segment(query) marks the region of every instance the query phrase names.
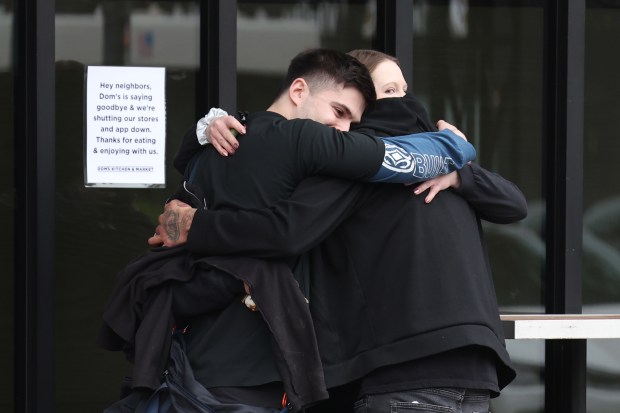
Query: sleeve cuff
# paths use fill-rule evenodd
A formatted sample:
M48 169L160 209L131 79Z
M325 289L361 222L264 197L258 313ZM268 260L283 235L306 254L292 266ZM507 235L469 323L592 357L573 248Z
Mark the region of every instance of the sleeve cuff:
M197 253L207 253L207 248L205 248L205 242L204 235L205 222L207 219L208 215L205 210L197 209L194 215L190 229L188 233L187 242L187 247L190 252Z
M466 164L462 169L458 170L458 172L461 182L459 187L454 191L459 194L464 194L470 192L475 186L474 175L473 170L471 164Z

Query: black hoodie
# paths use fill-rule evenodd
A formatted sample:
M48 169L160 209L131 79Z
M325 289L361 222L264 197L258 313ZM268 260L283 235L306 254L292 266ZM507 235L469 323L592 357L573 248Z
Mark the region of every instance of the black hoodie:
M453 381L447 370L442 384L470 384L496 391L508 384L515 376L505 345L494 288L482 235L480 219L496 223L512 223L525 217L527 208L524 196L513 183L472 163L460 171L461 184L458 190L441 191L429 205L425 203L422 196L414 196L410 187L391 184L357 184L336 179L320 177L305 179L289 200L279 202L270 209L247 211L218 211L195 215L192 232L202 236L189 239L188 247L217 254L235 251L266 257L299 254L310 249L297 273L308 273L310 306L328 387L338 386L361 378L385 366L427 360L441 354L464 349L485 349L496 371L493 381L480 386L476 370L464 381ZM387 135L416 132L434 128L419 101L409 94L403 98L381 99L372 113L366 113L359 128ZM191 351L200 355L200 348Z

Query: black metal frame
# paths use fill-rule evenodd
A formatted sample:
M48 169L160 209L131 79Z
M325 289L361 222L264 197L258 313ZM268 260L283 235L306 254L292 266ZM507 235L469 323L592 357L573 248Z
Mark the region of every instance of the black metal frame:
M198 78L197 90L204 91L196 95L197 111L201 118L209 107L222 107L229 112L236 110L237 94L237 85L236 81L237 63L236 55L237 47L237 1L218 0L218 1L201 2L201 18L200 33L201 37L200 58L200 70Z
M411 17L413 14L413 0L377 0L377 31L376 36L373 42L373 48L394 56L398 58L404 77L408 84L412 84L413 62L413 26L411 22Z
M54 303L54 257L55 151L55 109L54 30L55 4L54 0L22 0L15 3L14 43L15 161L15 291L14 376L15 412L51 412L53 408L54 359L53 325Z
M546 312L551 314L582 313L582 239L583 159L584 85L585 20L585 0L550 0L545 3L545 70L543 106L547 111L544 116L544 134L546 141L545 193L547 201L546 226L547 266L544 279ZM586 340L546 340L545 393L545 411L582 413L586 412Z
M53 412L54 354L53 347L54 281L55 95L54 41L55 35L55 2L51 0L21 0L15 3L14 45L15 117L15 271L14 398L15 412ZM545 114L545 194L547 199L545 297L547 313L580 313L582 306L582 177L585 23L585 0L550 0L536 3L545 6ZM208 107L221 106L230 111L236 108L237 95L236 82L236 1L201 1L201 53L197 92L197 114L202 116ZM545 412L585 413L586 340L550 340L546 342ZM377 34L373 47L399 57L407 81L411 83L413 60L413 30L410 19L414 0L378 0Z

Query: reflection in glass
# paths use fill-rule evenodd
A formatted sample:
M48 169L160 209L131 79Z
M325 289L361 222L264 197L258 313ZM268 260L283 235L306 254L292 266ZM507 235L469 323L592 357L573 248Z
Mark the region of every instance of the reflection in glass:
M620 340L616 339L602 339L598 340L590 339L587 343L586 402L586 412L591 413L614 413L620 411Z
M584 133L583 238L583 292L584 312L595 314L620 314L620 187L618 183L620 176L616 163L608 160L620 152L620 140L609 124L620 116L620 107L616 99L620 92L620 83L616 81L617 71L613 68L620 64L620 51L615 43L620 35L620 8L617 2L587 1L586 16ZM587 374L586 411L594 413L608 413L620 411L620 341L615 340L587 340Z
M499 302L503 312L542 312L542 274L544 270L545 246L542 231L544 223L544 200L541 196L543 154L542 126L543 26L543 7L506 6L506 2L486 2L481 6L465 1L435 2L414 2L413 79L411 90L427 103L432 119L446 119L464 131L478 150L477 162L516 183L524 193L528 201L529 215L524 221L510 225L497 225L485 224L485 234Z
M168 166L186 129L195 122L195 80L198 67L199 33L199 6L197 2L141 2L91 1L88 8L81 2L58 1L56 20L56 252L55 388L56 410L66 412L100 411L119 399L122 378L130 371L123 354L104 351L95 346L95 338L103 309L119 270L135 257L147 250L146 240L151 235L166 198L175 191L181 177L170 165L166 172L167 189L129 189L85 188L83 172L84 106L84 70L87 65L123 66L166 66L166 149Z
M544 340L506 340L506 346L517 372L517 378L503 390L498 398L491 400L491 411L506 413L544 413L544 401L545 397L544 376L545 344Z
M609 129L609 122L619 118L620 112L617 97L620 93L620 84L616 81L617 73L614 67L620 64L620 51L615 43L620 35L620 5L599 1L587 1L586 17L584 137L583 244L583 300L588 312L620 313L620 187L618 183L620 176L616 163L608 161L609 157L620 153L620 141L616 133Z
M307 2L257 2L240 0L238 4L237 24L238 104L239 109L251 111L264 110L272 102L290 61L296 54L308 48L323 47L346 51L361 48L370 48L375 27L370 23L375 21L373 2L333 2L329 1Z
M2 268L0 279L0 331L4 332L3 338L0 342L0 371L4 372L0 377L0 411L13 411L13 341L12 336L9 332L13 331L14 302L13 298L14 276L14 161L14 140L13 75L11 62L12 50L13 11L0 3L0 123L2 130L0 141L0 228L4 229L0 233L0 261Z

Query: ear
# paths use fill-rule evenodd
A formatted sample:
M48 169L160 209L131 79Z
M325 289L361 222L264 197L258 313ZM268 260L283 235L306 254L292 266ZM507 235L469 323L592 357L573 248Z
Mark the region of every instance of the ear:
M289 97L293 103L297 106L304 100L309 93L309 88L307 82L302 78L296 78L291 84L289 88Z

